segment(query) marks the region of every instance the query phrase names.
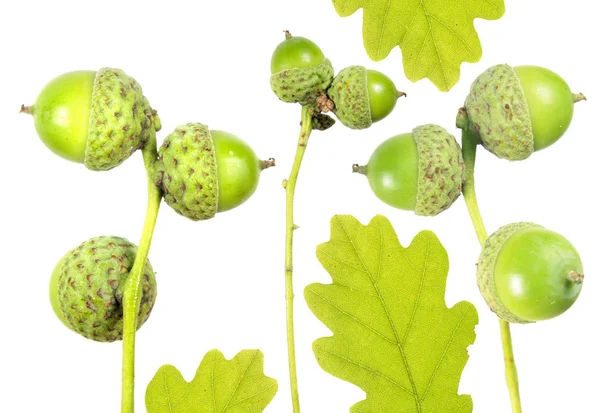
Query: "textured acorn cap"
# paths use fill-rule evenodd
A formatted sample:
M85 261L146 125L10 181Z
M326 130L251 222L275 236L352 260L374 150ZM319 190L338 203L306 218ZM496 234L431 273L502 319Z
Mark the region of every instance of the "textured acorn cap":
M318 97L325 93L327 89L331 84L334 72L330 61L326 58L320 65L312 67L296 68L288 69L272 74L270 80L272 90L277 96L281 100L288 103L299 103L303 105L314 105Z
M159 151L158 184L163 190L165 200L177 213L195 221L208 219L214 217L218 208L218 185L216 156L213 142L208 126L198 123L190 123L178 127L175 131L166 137Z
M481 252L477 266L477 282L481 293L490 309L497 314L500 318L512 323L519 323L524 324L529 322L513 315L502 303L498 297L494 274L497 259L503 246L511 236L523 229L534 228L543 228L539 225L526 222L520 222L507 225L502 227L491 235L486 241L484 246Z
M362 66L351 66L344 69L335 77L331 86L328 91L328 96L334 103L334 107L333 111L341 122L346 126L352 129L364 129L369 127L373 123L371 113L367 81L367 69Z
M140 85L131 77L121 70L110 68L101 68L96 75L92 95L92 102L89 123L89 129L84 163L87 168L98 171L111 169L121 164L147 141L150 134L161 129L160 120L143 94Z
M505 64L490 67L473 82L465 103L473 131L479 136L484 147L499 157L508 160L522 160L528 158L534 151L534 140L528 106L524 92L519 79L513 68Z
M461 150L454 136L441 127L436 125L428 124L414 129L412 133L416 143L419 157L418 184L415 214L425 216L434 216L450 207L460 195L462 190L464 163Z
M65 321L71 329L87 338L102 342L110 342L122 339L123 321L123 294L126 282L135 259L137 247L126 239L112 236L102 236L87 240L65 255L58 279L58 298ZM138 330L149 317L156 298L156 282L151 264L147 260L143 275L141 304L138 315Z

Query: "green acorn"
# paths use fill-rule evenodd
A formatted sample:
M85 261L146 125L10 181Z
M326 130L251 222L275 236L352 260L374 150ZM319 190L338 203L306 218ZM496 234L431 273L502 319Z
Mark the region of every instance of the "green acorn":
M113 236L102 236L87 240L64 255L55 267L50 281L50 297L52 306L59 319L70 329L89 339L102 342L110 342L122 339L123 321L123 292L137 252L137 247L126 239ZM143 276L141 303L138 315L138 330L149 317L156 298L156 280L151 264L147 261Z
M361 66L351 66L344 69L335 77L331 86L328 90L328 96L333 102L333 111L341 122L346 126L353 129L364 129L370 127L372 123L381 120L391 113L395 106L398 98L406 94L398 92L393 82L386 75L374 70L369 70Z
M331 63L316 44L307 38L295 36L286 31L286 39L277 46L272 56L271 63L271 88L280 100L289 103L299 103L303 105L314 105L319 97L324 94L332 82L334 73Z
M514 67L504 64L490 67L474 81L465 102L465 109L470 122L468 126L459 124L459 127L469 127L480 139L484 147L500 158L511 160L522 160L527 158L534 152L545 148L556 142L566 131L572 120L574 109L574 103L586 99L582 94L573 94L565 81L553 71L537 66L524 66Z
M22 106L21 112L33 115L37 132L46 146L59 156L72 161L82 163L91 170L102 171L111 169L121 164L135 151L143 146L150 133L160 130L160 119L143 94L140 85L131 77L121 70L112 68L104 68L97 71L79 71L66 73L54 79L45 86L32 106Z
M177 213L195 221L209 219L215 216L216 212L223 212L235 208L248 200L257 188L261 171L275 164L274 160L261 161L247 144L236 136L226 132L215 130L209 130L207 126L199 123L190 123L179 127L172 133L166 137L159 151L159 163L156 184L162 189L166 203L172 207Z
M490 309L503 320L514 323L529 323L553 318L563 313L573 305L580 293L584 277L582 262L576 249L565 237L536 224L525 222L520 222L504 226L490 236L487 240L480 255L477 267L477 280L479 288Z
M353 165L353 171L366 175L372 190L379 199L396 208L413 211L419 216L434 216L450 207L460 195L462 190L464 163L461 150L455 138L442 127L430 124L415 128L412 133L397 135L385 141L376 148L366 166Z

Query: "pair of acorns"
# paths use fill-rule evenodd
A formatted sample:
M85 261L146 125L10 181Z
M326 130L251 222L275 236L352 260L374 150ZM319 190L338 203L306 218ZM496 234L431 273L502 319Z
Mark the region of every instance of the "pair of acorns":
M23 106L21 111L33 115L37 132L45 144L55 153L69 160L82 163L90 170L99 171L109 170L121 164L137 150L142 148L150 136L161 129L161 123L156 111L151 108L138 83L120 69L104 68L97 71L80 71L67 73L56 78L46 85L32 107ZM190 123L179 127L165 139L159 151L159 158L152 173L158 186L163 190L166 202L182 215L193 220L211 219L216 213L231 209L245 202L254 192L258 184L260 171L275 164L273 160L261 161L246 143L230 133L210 129L201 123Z
M405 96L404 92L399 92L390 78L380 72L360 66L351 66L341 70L334 78L334 70L330 61L316 44L307 38L293 36L286 30L286 39L278 45L272 56L271 65L271 88L280 100L289 103L299 103L304 106L311 106L317 115L317 129L323 130L333 125L334 121L324 113L332 111L343 125L352 129L365 129L388 116L393 111L399 97Z
M573 117L574 103L586 98L579 94L573 94L564 80L550 70L535 66L511 67L505 64L492 67L481 74L473 83L464 107L460 109L456 126L468 129L478 137L483 146L498 157L513 161L526 159L534 152L552 145L565 133ZM415 211L416 215L431 216L436 215L450 207L461 193L463 180L463 162L461 150L454 136L441 127L433 125L426 125L417 128L411 133L394 136L376 148L367 165L353 167L354 171L366 175L375 195L387 204L397 208Z

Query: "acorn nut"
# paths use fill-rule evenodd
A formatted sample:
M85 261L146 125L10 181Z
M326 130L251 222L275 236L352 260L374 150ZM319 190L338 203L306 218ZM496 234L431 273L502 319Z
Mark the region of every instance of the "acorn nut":
M514 323L529 323L553 318L563 313L573 305L580 293L584 279L582 262L576 249L564 236L533 223L521 222L504 226L492 234L487 240L481 252L477 266L477 284L488 306L503 320Z
M213 218L217 212L222 212L235 208L250 198L257 188L261 171L275 165L275 161L271 159L264 161L259 160L250 146L236 136L226 132L215 130L209 130L207 126L199 123L190 123L178 127L175 131L166 137L159 150L159 162L155 182L162 190L165 202L181 215L195 221Z
M586 99L582 94L573 94L565 81L553 71L537 66L522 66L514 67L504 64L500 64L487 69L472 83L470 92L466 99L464 109L468 115L469 125L459 125L459 127L469 127L480 139L484 147L500 158L511 160L522 160L527 158L534 152L545 148L556 142L566 131L571 122L575 103Z
M374 123L384 118L391 113L397 103L397 99L405 94L397 91L396 87L389 77L375 70L369 70L361 66L351 66L342 70L334 79L332 84L327 93L329 98L333 101L333 111L342 124L352 129L364 129L369 127Z
M374 151L367 165L363 166L354 165L353 171L367 176L371 188L377 197L387 204L400 209L410 210L421 216L434 216L450 207L461 194L463 181L464 163L461 150L454 136L440 126L429 124L415 128L413 132L395 136L381 143Z
M286 39L277 46L272 56L271 63L271 76L270 81L272 90L280 100L289 103L299 103L303 105L315 105L319 97L325 94L333 79L333 68L330 61L326 59L320 48L313 42L306 38L292 35L286 31Z
M156 112L151 108L138 83L120 69L103 68L98 71L79 71L66 73L54 79L45 86L32 106L21 106L21 112L33 115L37 132L43 142L56 154L66 159L83 164L90 170L103 171L111 169L121 164L135 151L143 146L150 136L161 128L160 120Z

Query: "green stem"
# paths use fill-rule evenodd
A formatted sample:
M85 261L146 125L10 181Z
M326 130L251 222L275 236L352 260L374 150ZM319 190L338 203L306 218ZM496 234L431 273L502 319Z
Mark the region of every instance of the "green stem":
M482 247L485 243L488 237L480 212L476 197L474 177L474 171L478 141L477 136L470 132L466 125L460 125L463 126L462 140L462 148L465 165L465 181L463 187L463 195L474 227L479 241ZM513 353L510 329L510 324L502 319L499 319L504 356L506 381L510 397L513 413L522 413L519 390L518 375Z
M300 168L312 129L312 124L313 110L303 105L302 114L301 131L298 142L295 158L289 178L285 180L283 184L286 191L286 232L285 265L286 313L288 356L290 383L293 411L295 413L299 413L300 409L296 365L294 334L293 307L294 294L293 289L293 232L298 228L294 223L293 213L294 205L294 197L297 180Z
M161 192L154 182L153 175L156 167L157 153L156 135L153 130L150 138L146 143L142 151L147 177L148 197L146 215L141 238L135 260L128 279L123 299L123 342L122 375L122 400L121 413L134 413L134 379L135 339L139 309L142 293L142 279L151 243L162 196Z
M464 172L463 195L476 233L481 246L483 246L488 237L482 218L476 197L474 177L474 171L478 141L477 137L466 129L463 129L462 136L462 152L465 165Z
M520 413L522 412L520 400L518 377L517 370L514 358L512 343L510 325L506 320L499 319L500 325L502 345L504 354L506 380L510 395L512 408L513 413Z

